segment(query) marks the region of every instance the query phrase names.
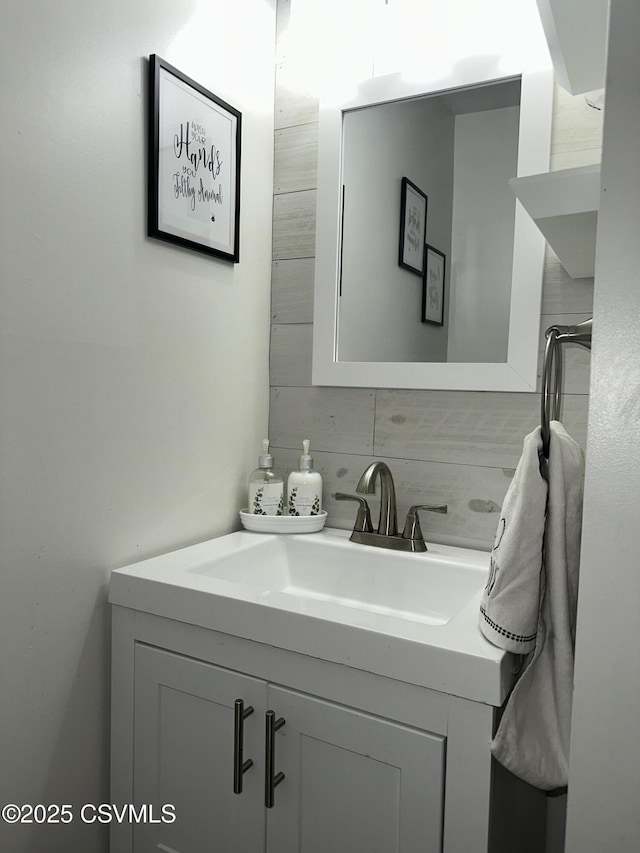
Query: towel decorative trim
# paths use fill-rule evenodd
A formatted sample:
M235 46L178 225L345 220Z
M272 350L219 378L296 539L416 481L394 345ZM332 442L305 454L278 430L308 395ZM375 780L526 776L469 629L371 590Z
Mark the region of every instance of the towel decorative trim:
M508 639L516 642L520 642L529 645L536 639L537 632L529 635L519 635L507 630L491 619L487 614L485 608L481 605L480 611L485 621L494 631Z

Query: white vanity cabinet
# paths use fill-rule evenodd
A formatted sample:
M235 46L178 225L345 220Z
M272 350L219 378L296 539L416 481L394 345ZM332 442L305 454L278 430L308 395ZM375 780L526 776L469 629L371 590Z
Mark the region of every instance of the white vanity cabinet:
M134 655L135 681L134 693L133 803L153 805L155 816L161 816L163 804L175 807L175 823L141 823L134 827L135 851L167 850L197 853L206 849L242 853L257 851L321 853L350 853L354 850L384 853L435 853L441 849L445 739L352 709L162 649L136 643ZM237 698L253 710L243 725L243 757L254 762L243 775L242 793L234 794L234 708ZM275 734L273 775L284 772L284 778L273 790L273 807L265 808L266 712L270 710L285 721Z
M487 746L495 723L493 707L299 653L116 605L113 609L112 710L112 802L147 806L152 820L111 825L111 853L202 853L209 850L224 853L352 853L355 849L371 853L475 853L506 850L541 851L524 826L517 829L518 845L506 836L500 821L491 821L492 799L497 802L498 789ZM242 760L254 762L242 776L242 793L234 793L234 706L238 698L254 711L244 718ZM274 790L273 808L265 807L266 712L286 721L275 732L272 773L285 775ZM175 807L175 822L162 821L162 805ZM514 821L522 818L507 804Z
M276 750L276 769L286 774L275 792L276 803L267 815L267 852L272 853L315 853L365 851L369 853L436 853L440 851L443 807L444 738L286 689L268 686L268 704L286 720L279 734Z
M163 805L170 804L175 808L176 821L172 823L141 823L134 827L134 850L139 851L174 850L179 852L217 850L231 853L264 849L264 822L261 808L260 761L245 775L242 795L234 795L233 787L234 698L244 696L247 704L259 709L264 705L265 683L203 662L144 645L135 645L134 734L132 762L134 804L151 804L159 816ZM258 730L258 719L247 720L244 735L244 754L257 757L264 752Z

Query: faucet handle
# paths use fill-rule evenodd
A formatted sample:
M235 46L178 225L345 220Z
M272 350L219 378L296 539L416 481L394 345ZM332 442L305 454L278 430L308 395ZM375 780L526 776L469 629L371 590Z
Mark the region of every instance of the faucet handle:
M365 499L358 496L344 493L336 492L334 498L341 501L353 501L358 502L359 506L353 530L355 532L365 532L369 533L373 531L371 520L370 511L367 501Z
M420 525L418 511L423 510L447 514L448 510L447 505L426 505L414 505L409 508L407 514L404 528L402 538L413 540L424 540Z

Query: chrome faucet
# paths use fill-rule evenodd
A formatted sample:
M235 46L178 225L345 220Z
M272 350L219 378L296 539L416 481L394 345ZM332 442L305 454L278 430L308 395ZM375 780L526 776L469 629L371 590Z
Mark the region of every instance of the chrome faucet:
M362 494L375 494L376 479L379 478L381 490L380 495L380 512L377 533L384 536L397 536L397 513L395 487L391 471L386 463L378 461L371 464L362 475L356 487L356 492Z
M419 510L425 510L447 514L447 505L428 505L422 504L410 506L402 535L397 534L397 511L395 487L391 471L386 463L378 461L371 464L362 475L355 490L362 494L375 494L376 479L380 479L380 513L377 531L373 531L369 508L366 500L356 495L341 493L335 493L336 500L354 500L360 505L350 540L358 543L397 550L416 552L425 552L427 548L420 526L418 514Z

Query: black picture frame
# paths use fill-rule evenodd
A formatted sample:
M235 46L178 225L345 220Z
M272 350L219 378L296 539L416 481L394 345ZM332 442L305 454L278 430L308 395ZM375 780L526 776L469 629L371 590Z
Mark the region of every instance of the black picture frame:
M148 236L237 263L239 259L241 131L243 118L240 112L157 55L149 56L148 211Z
M401 187L399 254L398 262L400 266L418 275L423 276L425 267L425 252L428 199L426 195L419 187L406 177L403 177Z
M430 245L425 244L425 270L423 280L422 305L422 322L440 326L444 326L444 304L445 292L446 258L445 254Z

